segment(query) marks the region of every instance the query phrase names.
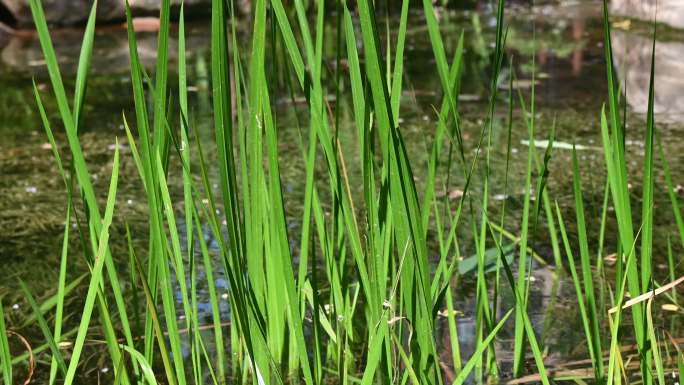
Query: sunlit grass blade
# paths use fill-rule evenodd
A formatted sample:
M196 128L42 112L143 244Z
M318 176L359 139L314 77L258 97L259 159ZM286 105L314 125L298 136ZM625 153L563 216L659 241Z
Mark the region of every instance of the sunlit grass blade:
M530 221L530 213L533 164L535 157L534 146L530 145L528 148L526 172L524 188L523 209L522 214L518 265L517 288L522 293L526 293L527 281L528 251L527 252ZM525 324L527 304L527 295L520 295L520 302L516 308L516 321L514 351L514 372L516 376L522 375L522 366L524 354L526 328ZM528 139L530 143L534 143L534 108L532 107L531 118L527 121ZM534 107L534 97L532 96L530 102Z
M149 249L151 257L148 262L147 279L151 288L153 302L156 304L159 263L157 255L164 252L160 238L156 235L162 223L159 200L156 185L156 163L153 157L154 152L153 147L154 141L151 136L149 119L143 81L143 68L139 60L137 45L130 6L127 1L126 6L127 34L129 50L131 81L140 151L136 157L136 142L129 139L137 166L146 191L150 215L149 242ZM147 360L152 362L153 358L154 332L149 308L146 308L144 340L145 344L144 353ZM127 122L123 121L128 132ZM133 136L127 133L130 139Z
M601 381L603 373L603 361L599 356L602 351L601 344L600 326L594 288L594 277L592 271L592 265L589 253L589 246L587 234L581 183L578 158L575 150L573 149L572 157L573 171L573 180L577 226L584 291L584 297L586 300L586 306L587 316L591 327L589 335L591 338L592 350L594 355L597 375L598 373L597 381Z
M587 302L583 291L581 287L581 282L577 272L574 260L573 250L568 238L565 225L560 208L556 202L556 210L557 218L562 240L565 247L566 254L572 280L575 287L580 313L591 361L595 371L595 379L600 379L603 374L602 367L602 362L601 351L596 349L596 345L600 344L594 340L601 337L595 334L592 325L592 320L587 309Z
M59 342L61 337L65 295L66 295L66 277L68 260L69 238L69 229L71 226L71 198L68 202L63 235L62 249L60 261L60 267L58 281L58 287L56 296L57 300L54 327L54 338L56 342ZM56 358L53 358L51 365L49 383L53 384L56 378L58 363Z
M653 345L651 348L652 350L653 363L655 367L656 377L659 385L665 385L665 371L659 345L658 340L655 329L656 327L653 320L652 307L653 301L653 297L647 301L646 310L646 321L648 332L648 336Z
M456 323L456 318L451 291L451 286L448 285L445 300L447 304L447 319L449 332L453 366L454 370L457 375L462 371L462 362L458 329Z
M517 285L509 264L503 256L505 255L498 242L491 224L488 221L489 230L496 245L499 250L500 260L504 269L505 275L513 292L515 301L515 305L518 309L517 314L521 315L524 330L532 352L536 366L540 376L541 382L545 385L550 384L544 363L542 353L538 344L534 329L526 310L524 303L526 294L521 287Z
M13 372L12 366L13 366L9 343L7 330L5 320L4 306L2 302L2 298L0 298L0 357L2 372L3 379L5 384L12 384Z
M623 359L619 347L619 331L621 330L623 303L625 300L625 295L627 288L628 274L623 274L621 279L616 282L615 300L616 312L611 316L609 313L609 323L611 334L609 356L609 360L607 369L606 384L611 385L614 383L620 383L620 375L619 370L623 368L622 363ZM627 257L625 263L625 269L629 269L631 265L636 264L636 259L634 250L637 242L634 242L629 249L623 251ZM606 124L605 114L602 112L602 125Z
M157 383L152 366L148 363L143 354L132 348L126 345L120 345L121 349L122 349L129 353L135 360L140 368L143 375L148 385L156 385Z
M652 46L649 86L646 129L644 141L644 159L642 183L642 210L641 214L642 218L641 243L641 286L643 292L651 290L652 276L653 229L654 225L654 163L654 140L655 130L654 111L655 51L656 45L655 26L654 31Z
M162 201L171 238L171 248L166 255L171 260L162 259L160 267L160 287L162 299L162 305L165 318L171 351L174 357L182 357L182 350L180 338L178 331L178 313L175 306L176 296L173 290L173 279L170 272L169 263L173 266L180 289L185 321L189 325L190 314L186 281L175 219L165 178L161 155L157 151L156 158L158 175L157 175ZM183 360L174 360L176 375L179 384L185 384L186 380ZM168 248L166 234L161 231L156 236L163 240L164 246Z
M157 341L166 376L166 380L169 384L173 385L177 384L176 376L171 363L166 341L166 337L163 331L150 288L140 262L136 258L134 268L137 269L145 296L148 310L150 315L149 319L154 329L154 333Z
M46 320L42 315L38 304L25 283L20 280L20 286L25 295L28 302L37 318L39 326L51 350L53 359L56 361L58 367L62 372L62 374L66 374L67 368L63 357L58 347L58 342L53 335L49 328Z
M485 348L489 347L491 343L510 316L515 310L511 309L505 313L501 319L490 332L488 336L482 340L482 341L478 346L471 359L466 364L452 383L452 385L460 385L465 383L470 373L477 362L477 357L481 356Z
M433 52L436 62L439 76L446 101L449 103L451 112L454 116L454 120L458 123L457 106L457 95L453 95L453 90L449 81L449 71L443 41L440 32L435 10L433 4L430 0L423 0L422 4ZM460 158L465 166L465 161L462 138L458 125L455 125L455 137L457 141Z
M83 107L86 90L88 73L93 47L94 35L98 1L94 0L91 9L83 36L76 77L73 107L73 120L78 128L81 116L81 111Z
M95 255L98 248L98 235L102 229L102 220L91 179L77 132L77 125L72 114L67 98L53 45L50 37L44 12L40 0L31 0L29 3L50 77L62 122L64 126L72 155L73 167L75 171L88 212L90 224L92 228L90 238L92 251ZM127 312L115 266L108 248L105 247L104 261L119 315L123 332L128 344L132 344L132 336L128 322ZM118 348L110 345L115 334L110 322L104 321L106 335L110 337L108 341L113 360L118 362ZM86 47L79 66L79 72L86 74L90 48ZM107 311L102 316L105 320L110 318ZM84 43L88 44L89 37L87 35ZM85 88L85 81L79 85ZM125 377L123 383L127 383Z
M96 298L102 278L102 272L109 240L109 228L112 222L117 190L119 165L119 160L118 141L115 150L111 177L105 213L98 241L98 247L94 265L91 272L91 278L88 289L76 339L74 343L69 365L65 377L64 384L69 385L73 383L76 371L78 367L81 354L87 333Z

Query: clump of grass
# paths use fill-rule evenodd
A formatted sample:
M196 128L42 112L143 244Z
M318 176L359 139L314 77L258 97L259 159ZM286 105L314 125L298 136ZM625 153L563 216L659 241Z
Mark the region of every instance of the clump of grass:
M500 71L506 61L505 1L497 3L497 26L488 109L472 156L464 148L458 102L466 34L462 33L450 65L432 1L424 0L422 4L443 96L423 186L415 182L416 167L405 145L400 115L409 1L403 0L396 43L382 47L374 2L358 0L355 13L345 1L338 2L336 60L347 59L348 78L337 72L331 78L338 97L341 86L351 87L353 120L361 163L361 198L354 194L347 160L340 141L339 106L331 107L326 98L331 81L323 60L325 1L309 4L296 0L290 10L279 0L255 0L248 61L240 53L233 2L211 1L211 71L216 164L209 166L188 99L184 7L178 22L178 95L169 86L170 1L162 0L154 79L141 66L130 8L126 7L134 117L123 116L127 139L143 187L149 216L147 249L136 249L127 231L128 256L113 256L109 248L120 162L117 143L105 208L102 216L78 136L94 36L96 1L85 29L72 103L68 100L40 1L30 0L31 7L72 158L70 169L64 167L37 87L35 97L61 175L68 190L66 221L52 331L41 307L26 287L25 291L52 357L49 382L76 383L85 343L99 325L116 383L271 383L301 382L312 385L328 382L458 384L501 375L495 340L514 312L513 375L524 375L527 351L532 353L537 380L548 385L555 376L545 363L545 349L528 314L532 252L540 221L546 220L557 269L562 269L561 248L565 250L596 382L620 382L624 370L618 337L625 331L621 313L627 289L634 298L653 289L652 253L654 177L653 61L647 119L641 224L635 233L625 162L624 130L613 69L608 14L603 4L609 108L601 112L601 127L608 177L607 183L619 230L619 266L611 298L616 311L603 321L592 261L580 179L580 163L573 149L573 189L579 247L572 247L559 205L552 207L547 178L554 147L554 132L542 157L534 148L536 98L533 85L528 108L521 92L519 98L529 139L519 236L510 236L506 229L507 208L503 202L500 219L491 219L490 164ZM272 65L281 71L292 92L304 94L309 121L300 144L305 173L301 232L293 233L285 209L279 145L285 139L273 104ZM453 289L460 270L463 208L470 213L472 243L464 246L475 253L476 325L475 351L471 357L461 356ZM88 218L77 226L91 274L77 328L65 333L64 300L69 292L66 277L73 252L68 247L69 224L77 196L82 196ZM664 381L665 366L649 299L647 306L635 302L630 308L644 382ZM454 377L446 378L437 337L437 316L445 306ZM450 175L457 168L465 181L457 206L439 200L440 174ZM209 338L199 320L197 271L206 274L212 317ZM3 313L0 305L0 356L4 383L12 382L12 364ZM514 101L512 77L509 83L505 190L508 183ZM229 315L222 314L214 275L222 270L228 280ZM133 305L127 302L115 261L128 261ZM501 273L513 295L514 307L500 312ZM182 181L182 218L168 181L178 172ZM681 234L681 220L664 156L661 149L669 192ZM436 236L439 250L436 262L432 258L428 238ZM281 49L286 59L277 60L267 44ZM607 194L600 226L603 239L608 201ZM215 251L208 247L205 230L217 241ZM482 196L469 193L476 182L482 182ZM607 368L601 347L610 342ZM218 171L217 189L209 173L212 166ZM510 257L514 248L518 248L515 274ZM62 354L64 342L70 342L70 355ZM504 236L518 239L513 244L503 245ZM580 273L574 262L579 249ZM486 172L477 180L482 163ZM496 274L486 273L492 263Z

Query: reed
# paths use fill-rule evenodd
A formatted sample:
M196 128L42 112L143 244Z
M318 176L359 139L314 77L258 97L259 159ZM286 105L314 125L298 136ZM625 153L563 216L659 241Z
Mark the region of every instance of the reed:
M529 141L524 173L522 207L512 216L505 199L499 209L492 201L492 166L501 73L507 63L505 1L498 0L491 83L484 122L472 148L464 143L458 106L466 33L462 31L450 62L432 1L423 0L422 7L442 94L426 165L415 162L406 147L401 115L409 0L401 1L398 30L383 41L373 1L336 2L335 72L327 68L324 21L332 4L255 0L250 18L237 20L233 2L211 1L211 89L213 113L212 144L205 146L195 122L188 77L185 12L181 5L177 29L170 27L171 1L162 0L156 62L152 77L140 62L134 25L128 3L126 9L134 116L122 116L131 155L120 154L117 140L105 204L100 205L77 133L85 102L97 6L94 1L83 40L71 103L67 96L40 0L29 0L60 116L68 142L70 165L64 166L42 99L47 96L34 87L37 106L67 191L64 236L56 295L41 304L22 286L34 314L26 328L36 323L45 341L33 354L43 351L50 356L49 383L78 384L86 342L98 338L105 347L114 383L180 384L223 383L285 384L362 383L462 384L503 375L497 336L508 325L512 326L513 376L533 375L542 384L569 377L548 368L544 343L530 317L528 306L534 251L545 224L557 273L568 263L595 383L622 383L626 370L620 340L629 334L637 343L643 382L664 384L670 362L661 347L665 340L654 321L656 278L653 266L655 147L659 152L672 209L684 246L684 229L666 155L658 140L653 110L655 53L651 63L641 207L637 217L630 192L624 144L625 129L613 66L608 12L604 2L605 59L607 64L608 104L600 116L607 179L602 214L596 222L585 213L580 161L572 148L573 202L577 234L570 234L559 205L552 200L548 177L555 146L554 127L543 155L535 147L537 102L533 85L528 102L519 90L517 107L512 73L509 78L505 123L506 149L504 195L516 181L508 180L514 112L520 110ZM136 246L127 225L124 239L112 232L122 156L130 156L139 175L149 216L145 247ZM462 355L455 301L461 276L474 275L476 331L474 352L469 358ZM301 214L294 216L286 210L280 143L298 143L304 174ZM287 84L292 99L303 94L299 139L286 135L274 105L278 84ZM0 369L6 385L15 380L13 365L28 359L26 355L12 357L11 331L0 303ZM67 282L77 250L69 246L70 226L78 205L83 205L88 216L76 228L90 272L75 281ZM618 266L613 283L607 282L603 262L606 223L618 223ZM76 328L68 331L64 301L86 277L88 281ZM208 325L199 317L200 272L205 276L212 316ZM340 124L341 89L351 89L352 127ZM437 192L453 189L452 172L463 177L462 194L455 204ZM237 22L251 25L250 44L239 44ZM169 40L178 40L177 74L169 63ZM128 256L112 255L111 242L128 243ZM439 315L445 316L449 340L438 341ZM592 255L589 230L598 225L598 253ZM675 282L677 267L670 247L668 281ZM359 157L360 179L355 180L348 153ZM221 295L216 283L219 273L228 281L227 298ZM513 307L501 310L503 291L512 293ZM356 138L356 148L340 140L346 129ZM621 310L626 303L633 318L628 328ZM680 347L676 346L680 379L683 369ZM648 299L625 302L627 293ZM447 361L439 351L447 346L451 351ZM337 99L333 106L327 98L332 89ZM177 75L177 90L170 85L170 76ZM339 69L342 59L347 60L347 74ZM301 223L301 230L292 230L291 222ZM604 292L610 292L610 304L604 303ZM588 376L569 376L578 382ZM427 175L422 184L414 176ZM220 312L226 301L230 312ZM460 258L464 249L473 256Z

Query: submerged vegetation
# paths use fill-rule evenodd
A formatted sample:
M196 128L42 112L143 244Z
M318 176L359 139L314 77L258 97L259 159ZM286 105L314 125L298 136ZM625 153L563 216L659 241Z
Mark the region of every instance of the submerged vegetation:
M0 296L0 367L3 384L21 383L25 377L54 385L95 381L86 374L95 364L84 359L84 350L100 346L98 362L112 369L105 381L115 384L332 383L460 384L514 378L513 383L573 381L580 383L620 384L634 382L664 385L684 378L682 338L658 327L656 298L679 313L677 238L684 247L684 224L668 164L654 121L654 55L651 62L640 207L626 169L626 105L612 65L611 26L606 4L603 17L608 102L598 114L606 172L600 217L594 218L586 213L581 175L584 166L574 146L556 141L553 127L548 137L537 137L534 56L529 95L513 87L517 79L500 75L515 59L506 55L505 0L499 0L487 108L478 137L466 145L458 105L464 67L464 38L447 54L432 0L421 1L442 96L424 171L409 155L402 130L404 60L410 0L402 0L398 32L383 40L375 4L367 0L307 3L295 0L290 8L280 0L255 0L251 17L252 32L248 55L241 55L233 2L213 1L211 10L211 94L213 103L213 146L205 147L193 120L188 94L184 9L181 6L177 30L170 28L170 0L162 0L155 67L151 73L140 63L133 21L127 12L133 115L122 114L126 137L116 140L105 204L95 187L79 135L95 34L95 1L82 41L73 93L66 91L40 0L29 0L51 82L50 93L34 85L35 101L67 193L57 292L41 304L21 281L22 295L34 313L24 325L8 324ZM550 364L543 336L529 315L529 296L536 240L547 236L557 275L568 273L573 281L587 360L565 366ZM522 201L512 206L507 199L496 199L491 185L495 114L504 112L506 139L504 189L495 193L507 197L514 183L509 177L513 120L520 115L528 136ZM655 170L662 170L678 233L668 242L668 275L657 275L654 269ZM148 218L143 236L117 215L117 187L123 160L127 156L139 174ZM572 151L573 218L567 218L548 189L549 162L559 148ZM283 143L298 146L304 176L300 199L304 203L298 218L286 209L280 148ZM475 334L472 352L461 348L456 284L467 271L475 292ZM283 84L298 111L298 137L284 136L273 106ZM335 17L335 58L332 65L323 55L325 17ZM351 89L353 126L341 126L339 103L343 89ZM178 33L177 79L169 79L169 38ZM42 336L42 345L34 347L17 331L33 326ZM201 319L199 292L207 290L211 319ZM510 327L511 355L497 348L503 329ZM64 130L68 142L68 154L60 152L53 130ZM90 271L70 281L75 260L84 260ZM44 107L56 105L61 123L58 129ZM344 148L339 136L349 135L355 138L356 148ZM66 301L76 301L80 311L66 317ZM218 290L216 276L227 278L227 295ZM111 231L116 218L126 226L124 235ZM112 248L115 236L128 245L126 251ZM130 151L124 154L117 140L127 141ZM358 157L358 170L351 168L349 156ZM68 239L76 233L78 249Z

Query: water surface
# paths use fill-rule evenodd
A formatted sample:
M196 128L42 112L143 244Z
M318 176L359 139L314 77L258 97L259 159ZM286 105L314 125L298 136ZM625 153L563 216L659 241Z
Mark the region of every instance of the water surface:
M509 188L504 196L508 81L513 75L516 90L529 104L534 71L536 139L547 140L554 125L557 141L584 146L580 153L590 234L598 234L598 218L604 194L605 174L599 132L599 112L607 96L600 2L567 2L509 6L507 11L508 38L494 124L492 172L493 213L505 198L509 212L506 228L515 234L519 229L516 213L521 212L527 148L527 132L519 105L514 112ZM26 280L41 299L55 292L66 202L64 185L59 176L37 112L32 91L33 79L41 91L63 156L69 153L54 101L49 95L49 81L37 38L29 31L9 38L0 49L0 266L0 296L13 308L8 312L12 325L19 325L30 311L16 290L18 278ZM147 219L143 192L123 131L122 114L133 117L126 30L111 25L97 30L85 110L80 128L81 141L98 192L106 194L115 140L119 139L123 155L116 218L111 235L113 255L121 262L121 276L128 275L124 220L132 227L136 245L144 250ZM529 310L542 340L548 349L550 365L587 357L572 284L553 265L552 252L542 217L540 230L531 241L541 259L534 262ZM421 187L441 99L441 88L421 10L411 11L406 47L404 88L400 124L417 179ZM473 155L486 116L496 18L491 7L465 10L440 10L438 15L449 58L462 31L465 35L465 61L460 105L466 150ZM633 197L638 200L643 151L643 135L652 39L649 24L615 17L613 39L616 69L627 95L628 169L634 181ZM655 107L658 132L668 156L676 185L684 184L684 123L684 84L680 71L684 47L680 32L670 29L658 39L656 51L656 88ZM299 232L305 173L300 150L298 122L307 122L304 100L289 98L284 75L274 71L274 107L278 117L282 174L290 231ZM210 149L213 138L209 69L209 32L206 21L197 21L188 26L188 59L191 127ZM569 150L555 149L550 165L549 192L561 204L572 235L573 201ZM657 174L655 254L656 277L666 278L665 252L666 237L676 237L661 173ZM331 89L329 99L341 110L340 136L352 179L360 173L350 93L347 86L337 101ZM459 328L463 354L469 356L475 341L474 292L468 272L459 281L454 296L462 313ZM82 30L59 30L53 36L68 90L73 85ZM151 72L155 58L155 32L141 32L138 45L142 61ZM326 28L325 61L332 72L335 68L335 17L330 17ZM74 231L72 241L71 280L87 272ZM499 343L502 362L507 362L507 348L512 340L512 327L503 330ZM449 194L462 187L462 169L456 166L451 170ZM609 224L605 255L615 252L615 227ZM174 201L183 201L177 173L170 177ZM378 15L395 32L398 16ZM468 231L463 231L462 252L467 257L475 252L467 246ZM240 41L249 42L249 25L239 25ZM76 314L81 306L77 297L72 295L68 307ZM447 328L443 326L445 362L449 360ZM505 293L500 313L511 307L511 295ZM660 327L667 328L679 318L662 317ZM229 290L219 271L218 285L223 295ZM210 308L207 304L199 308L208 321ZM170 61L175 64L175 43L172 39ZM91 347L94 361L98 347ZM472 186L474 195L482 187ZM448 175L439 175L443 184Z

